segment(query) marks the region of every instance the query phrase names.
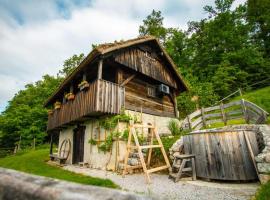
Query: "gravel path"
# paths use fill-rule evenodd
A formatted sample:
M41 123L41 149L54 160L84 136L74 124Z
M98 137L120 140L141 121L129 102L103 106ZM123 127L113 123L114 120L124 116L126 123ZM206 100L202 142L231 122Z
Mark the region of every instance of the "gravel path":
M245 200L250 199L252 195L254 195L259 185L258 183L233 184L231 183L219 183L207 182L198 180L196 181L192 181L189 179L182 180L176 183L169 179L167 175L159 174L151 174L152 184L146 184L145 179L143 174L137 174L127 175L123 179L122 176L112 172L105 171L86 168L81 168L77 166L65 166L64 169L78 173L90 176L103 178L107 178L111 180L117 184L124 190L160 198L161 199L169 199L176 200L178 199L185 200Z

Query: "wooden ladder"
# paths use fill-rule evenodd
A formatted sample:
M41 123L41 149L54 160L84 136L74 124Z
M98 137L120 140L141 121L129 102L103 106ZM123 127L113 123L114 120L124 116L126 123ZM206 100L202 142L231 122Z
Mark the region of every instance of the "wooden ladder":
M134 169L143 168L146 177L146 181L147 183L151 183L149 174L158 171L163 170L168 168L171 173L171 167L163 145L158 133L157 132L155 126L151 125L146 125L136 124L135 125L133 121L130 121L129 129L129 133L127 145L127 149L125 157L124 164L123 177L124 177L128 169ZM163 156L166 163L166 165L154 168L147 169L147 167L150 167L152 151L153 148L160 148ZM146 128L150 129L151 138L150 139L150 145L140 145L139 142L137 135L136 128L140 128L142 129ZM136 149L138 152L139 157L140 161L141 164L136 166L128 166L128 160L131 149ZM144 149L149 149L147 159L147 165L146 165L144 157L142 151ZM153 145L154 137L155 136L158 143L157 145ZM135 146L131 145L132 137L133 136L135 144Z

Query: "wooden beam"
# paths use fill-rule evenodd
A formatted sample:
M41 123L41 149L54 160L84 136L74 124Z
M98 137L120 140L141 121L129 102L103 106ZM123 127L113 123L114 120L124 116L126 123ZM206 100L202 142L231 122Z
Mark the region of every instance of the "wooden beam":
M124 86L136 76L136 74L133 74L130 76L122 83L121 84L120 86L123 87Z
M103 60L102 58L99 62L98 67L98 73L97 77L98 79L102 79L102 72L103 64Z

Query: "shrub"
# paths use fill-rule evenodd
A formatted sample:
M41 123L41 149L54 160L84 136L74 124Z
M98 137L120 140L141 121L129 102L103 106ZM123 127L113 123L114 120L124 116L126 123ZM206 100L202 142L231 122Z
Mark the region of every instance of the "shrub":
M173 119L169 121L168 128L170 131L172 135L179 135L180 133L180 127L178 122L176 121L178 120L173 120Z

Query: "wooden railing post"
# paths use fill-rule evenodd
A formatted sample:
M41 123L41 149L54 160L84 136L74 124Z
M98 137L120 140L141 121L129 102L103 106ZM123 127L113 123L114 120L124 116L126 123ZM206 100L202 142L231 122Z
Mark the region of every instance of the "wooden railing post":
M241 99L242 110L243 112L246 123L249 123L249 117L247 111L247 107L246 107L244 99Z
M191 129L192 131L192 128L191 121L189 116L188 114L187 119L190 131Z
M203 106L201 109L201 114L203 126L206 127L205 113Z
M227 126L227 121L225 112L224 111L224 106L222 102L221 101L220 108L221 112L223 121L225 126L226 124Z

